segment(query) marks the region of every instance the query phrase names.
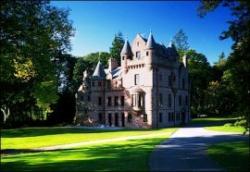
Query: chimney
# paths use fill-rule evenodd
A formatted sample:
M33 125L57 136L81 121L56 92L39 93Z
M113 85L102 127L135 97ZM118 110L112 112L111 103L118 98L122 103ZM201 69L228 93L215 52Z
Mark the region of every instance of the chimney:
M108 69L110 72L117 67L118 67L118 64L116 60L112 58L109 58L108 63Z

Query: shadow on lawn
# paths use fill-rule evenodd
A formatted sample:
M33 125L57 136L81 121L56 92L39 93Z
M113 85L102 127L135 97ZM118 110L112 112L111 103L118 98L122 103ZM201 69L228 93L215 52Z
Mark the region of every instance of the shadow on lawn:
M156 144L163 140L162 138L155 138L153 139L135 140L131 140L127 142L123 142L115 143L108 145L91 146L84 148L80 148L76 149L55 151L43 152L27 154L22 154L6 156L2 157L2 171L8 172L21 171L41 171L45 172L50 171L98 171L144 171L148 169L148 157L151 152Z
M1 160L2 171L8 172L23 171L41 171L45 172L50 171L100 171L144 171L148 170L148 159L150 154L154 148L154 146L158 144L165 139L161 138L153 138L155 139L132 140L104 145L92 146L68 150L52 151L5 156ZM203 137L190 137L170 139L168 144L175 146L173 147L168 147L163 143L160 151L169 150L171 158L177 158L177 162L179 162L181 167L182 158L187 158L182 156L175 151L186 152L186 156L194 155L189 159L190 163L197 164L199 159L195 160L195 154L200 153L199 149L204 149L204 143L211 144L223 141L248 140L247 136L233 135L217 135L219 136Z

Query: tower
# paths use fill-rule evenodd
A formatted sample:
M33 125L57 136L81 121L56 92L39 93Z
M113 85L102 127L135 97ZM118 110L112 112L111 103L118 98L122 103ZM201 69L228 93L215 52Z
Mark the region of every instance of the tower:
M131 47L127 39L126 39L123 47L121 53L121 65L122 69L126 74L127 70L127 60L130 59L131 59L132 55Z

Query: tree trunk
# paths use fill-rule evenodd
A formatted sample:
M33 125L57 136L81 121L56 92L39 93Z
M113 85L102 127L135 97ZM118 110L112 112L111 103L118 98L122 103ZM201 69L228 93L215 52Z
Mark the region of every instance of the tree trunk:
M10 110L7 106L3 106L2 108L1 106L1 110L4 116L3 123L6 123L6 121L10 115Z

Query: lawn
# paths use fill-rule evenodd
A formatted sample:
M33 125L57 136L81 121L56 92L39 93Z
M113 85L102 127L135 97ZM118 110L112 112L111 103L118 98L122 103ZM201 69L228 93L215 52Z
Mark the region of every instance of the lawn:
M226 143L221 143L209 146L208 151L208 155L212 157L211 158L215 160L229 171L250 171L250 167L249 164L250 160L249 153L249 142L228 142Z
M236 118L222 118L216 117L218 118L196 118L191 121L191 125L195 125L202 126L206 129L214 131L224 132L237 133L241 134L246 130L242 127L238 126L225 126L226 123L233 123L238 119Z
M2 130L1 135L1 149L26 149L57 145L63 144L80 142L87 141L91 141L103 139L108 139L121 137L128 136L145 135L155 133L160 133L165 130L158 129L160 130L148 130L144 129L138 130L122 130L118 131L106 130L94 130L78 128L58 128L60 127L45 128L39 127L41 128L34 128L12 129Z
M111 137L115 138L133 135L142 135L151 134L151 137L141 139L137 139L115 142L96 145L91 145L73 149L41 152L29 153L25 153L13 155L5 155L1 157L2 171L45 171L105 171L148 171L148 159L151 152L155 146L170 136L176 129L174 128L167 128L169 129L149 130L111 131L90 131L83 130L84 132L80 133L80 131L75 132L76 135L71 131L73 135L72 138L81 134L83 139L85 135L89 139L101 140L104 138ZM21 139L22 137L27 138L31 143L33 137L45 137L49 138L50 136L59 135L58 138L65 136L65 132L61 133L56 129L56 134L51 131L46 135L43 134L39 136L33 133L31 137L30 136L26 129L26 137L20 133L22 136L17 134L14 139L17 137ZM15 140L15 147L23 148L19 146ZM60 145L64 142L60 141ZM6 137L6 131L5 132L5 139ZM23 145L23 142L19 144ZM60 130L65 131L65 129Z

